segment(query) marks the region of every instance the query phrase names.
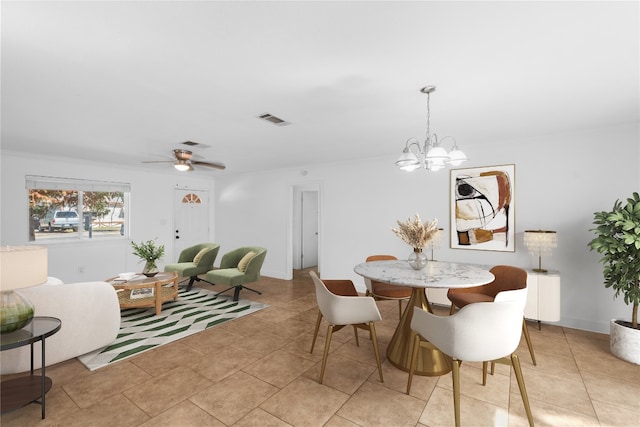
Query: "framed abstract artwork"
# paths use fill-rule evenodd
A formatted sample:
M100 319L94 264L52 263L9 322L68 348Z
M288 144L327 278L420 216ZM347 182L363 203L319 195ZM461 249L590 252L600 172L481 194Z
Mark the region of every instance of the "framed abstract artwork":
M450 187L451 198L450 215L450 234L451 248L458 249L486 250L515 252L515 214L514 210L515 190L515 165L508 165L492 166L451 170Z

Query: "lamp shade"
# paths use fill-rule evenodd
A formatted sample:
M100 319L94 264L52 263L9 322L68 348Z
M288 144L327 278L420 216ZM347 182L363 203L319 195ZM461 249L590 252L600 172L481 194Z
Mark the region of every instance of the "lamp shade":
M537 272L547 272L547 270L542 268L541 263L541 258L544 256L550 256L553 248L557 247L557 235L556 231L544 230L526 230L524 233L524 242L531 254L538 257L538 268L532 269Z
M524 241L526 246L533 255L544 256L551 255L553 248L557 247L557 235L556 231L542 230L528 230L524 232Z
M48 252L46 247L38 246L4 246L0 248L0 291L8 291L38 285L46 282L48 274Z

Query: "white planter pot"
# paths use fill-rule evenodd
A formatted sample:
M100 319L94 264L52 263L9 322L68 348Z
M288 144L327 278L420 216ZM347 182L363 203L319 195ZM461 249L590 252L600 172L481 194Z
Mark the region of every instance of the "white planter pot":
M617 324L613 318L610 323L610 350L616 357L635 364L640 365L640 330L627 327Z

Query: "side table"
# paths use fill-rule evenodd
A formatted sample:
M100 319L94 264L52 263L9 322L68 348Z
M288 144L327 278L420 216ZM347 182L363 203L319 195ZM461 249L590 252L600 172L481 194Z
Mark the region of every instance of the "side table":
M59 331L61 327L61 320L53 317L35 316L28 325L21 329L10 333L0 335L0 351L7 350L31 344L31 366L30 375L7 380L0 383L1 398L0 403L0 412L3 413L20 408L34 402L40 402L42 410L42 419L45 419L45 395L50 389L52 385L52 380L45 376L45 339ZM41 376L34 375L34 343L42 341Z

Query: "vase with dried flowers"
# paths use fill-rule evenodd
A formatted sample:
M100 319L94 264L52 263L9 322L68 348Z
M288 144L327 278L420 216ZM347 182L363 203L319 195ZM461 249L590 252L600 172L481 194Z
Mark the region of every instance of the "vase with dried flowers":
M405 242L413 248L413 252L409 256L408 261L410 266L417 270L425 268L427 264L428 258L423 252L423 248L435 237L438 232L437 223L437 218L423 223L418 214L415 214L415 219L408 218L406 222L397 221L398 227L390 229Z

